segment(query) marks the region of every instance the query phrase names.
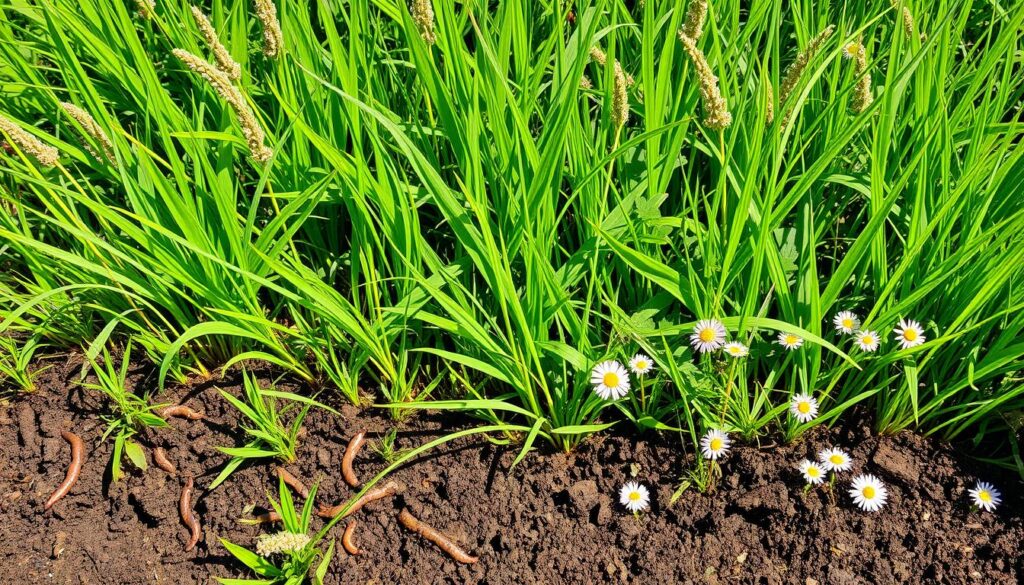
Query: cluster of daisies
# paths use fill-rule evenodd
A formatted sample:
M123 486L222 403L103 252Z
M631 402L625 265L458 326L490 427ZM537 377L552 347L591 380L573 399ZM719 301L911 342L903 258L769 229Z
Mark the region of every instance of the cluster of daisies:
M591 374L591 382L597 395L604 400L617 400L625 397L630 391L629 371L642 378L653 370L654 364L651 357L638 353L628 361L628 370L616 360L607 360L594 367ZM699 353L709 353L721 350L730 357L741 358L749 355L749 347L737 341L727 341L727 331L721 320L705 319L696 324L690 337L691 346ZM848 453L838 448L830 448L819 452L817 461L803 460L798 467L809 488L821 484L831 477L830 485L836 482L838 474L850 470L854 464ZM864 511L873 512L883 509L888 499L888 489L878 477L870 474L862 474L853 478L849 485L848 493L855 504ZM874 352L880 347L881 338L875 330L862 330L860 318L853 312L844 310L835 315L833 322L838 333L853 336L858 348L866 352ZM641 482L629 481L619 490L620 503L630 512L637 513L648 510L650 503L650 492ZM701 453L704 458L714 462L728 454L732 443L727 433L717 429L710 429L700 440ZM896 341L902 349L917 347L925 342L926 338L919 322L902 318L893 331ZM817 399L807 393L792 396L788 412L802 424L818 417L819 409ZM988 483L980 482L968 494L974 505L980 510L993 511L1001 501L1001 493ZM802 338L792 333L780 332L775 342L790 351L800 348L805 342Z
M734 358L746 357L749 353L749 347L738 341L727 341L727 331L723 323L716 319L703 319L694 326L690 339L691 346L699 353L709 353L721 350L727 355ZM844 310L835 315L833 322L837 332L848 335L853 335L858 348L866 352L875 352L880 346L881 338L876 331L867 329L862 330L860 318L853 312ZM901 319L898 326L893 329L895 340L902 349L916 347L927 341L923 329L919 322L909 319ZM805 341L795 333L781 332L777 335L775 343L790 351L800 348Z
M834 447L820 451L817 461L803 460L798 467L809 488L821 484L831 477L830 484L834 484L839 473L849 471L854 464L848 452ZM879 511L886 505L888 498L888 490L885 484L876 476L869 474L857 475L850 483L848 493L854 504L862 510L869 512ZM648 510L650 502L649 490L642 484L634 480L623 484L619 494L620 502L628 512L637 513ZM968 495L973 505L978 509L991 512L1001 503L1001 494L992 484L979 481L973 489L968 490ZM718 430L711 430L700 440L703 457L714 461L726 454L731 446L728 435Z

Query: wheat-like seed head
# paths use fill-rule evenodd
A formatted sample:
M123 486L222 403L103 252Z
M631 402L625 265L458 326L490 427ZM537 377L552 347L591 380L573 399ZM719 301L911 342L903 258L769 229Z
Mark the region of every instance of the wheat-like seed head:
M798 54L796 60L787 67L780 89L779 103L784 104L797 84L803 72L822 46L831 36L835 29L834 25L829 25L809 42L806 48Z
M138 12L141 17L148 20L152 19L155 15L155 0L135 0Z
M690 38L696 43L702 35L705 22L707 16L708 8L707 0L691 0L687 8L686 19L685 23L682 29L682 34Z
M872 82L866 56L866 51L862 49L857 55L855 63L855 71L858 76L857 84L851 105L851 109L856 113L860 113L864 111L870 106L873 101L872 88Z
M713 130L721 131L732 123L733 116L728 110L727 104L719 89L718 79L713 73L703 53L696 45L693 39L687 36L680 31L679 36L681 43L693 63L700 85L700 89L704 113L704 125Z
M413 20L416 25L422 39L428 45L432 45L436 43L434 13L431 0L412 0L410 7L410 12Z
M279 54L283 46L283 37L281 27L278 19L276 6L272 0L255 0L256 13L258 18L262 23L264 38L264 44L263 51L266 56L272 58L276 58Z
M221 42L215 30L207 16L197 6L192 6L191 10L197 25L207 44L212 51L219 68L232 80L236 80L240 78L241 74L241 67L231 56L227 49Z
M112 142L105 132L88 112L74 104L67 102L59 102L62 109L81 126L82 130L100 144L103 155L108 161L114 162L116 159L114 155ZM94 157L99 158L97 154L90 146L86 145L86 148Z
M240 90L236 88L226 74L206 61L199 57L181 49L173 49L173 54L186 65L189 69L203 77L211 86L229 105L235 112L253 158L262 164L271 158L272 152L264 143L265 135L263 130Z
M0 132L6 133L10 140L22 150L31 156L41 165L48 167L55 166L59 160L59 150L44 143L11 120L0 114Z

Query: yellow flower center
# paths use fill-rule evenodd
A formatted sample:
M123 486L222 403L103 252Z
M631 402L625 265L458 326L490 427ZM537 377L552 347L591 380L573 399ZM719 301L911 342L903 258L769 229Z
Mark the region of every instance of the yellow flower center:
M632 501L636 501L640 500L641 496L639 492L635 491L629 493L628 498Z
M991 501L992 499L991 494L987 491L980 491L978 494L978 498L982 501L987 503Z
M710 342L714 340L715 336L715 331L710 328L705 328L700 331L699 335L699 339L704 342Z
M721 450L723 446L723 441L719 438L713 438L709 444L709 450L713 452Z
M904 339L908 341L914 341L918 338L918 334L916 330L912 329L905 329L903 333Z
M852 329L854 326L853 320L849 318L843 318L842 323L843 327L847 329Z
M871 345L875 342L873 337L868 335L869 336L864 336L862 339L862 343L865 345Z
M810 410L810 404L807 402L799 402L797 406L797 409L800 413L805 414L809 412Z
M862 493L865 499L872 499L875 497L876 491L874 487L870 486L866 486L862 489Z
M604 374L602 381L604 385L610 388L618 387L619 383L619 377L616 373L612 372L608 372Z
M742 348L738 346L731 346L729 349L730 353L735 354L733 355L738 355L742 352Z
M829 457L830 464L831 463L834 465L839 465L843 463L844 462L844 458L840 455L836 454L834 454Z
M799 340L800 339L796 336L791 334L785 337L786 344L791 345L795 345Z
M806 472L809 477L814 478L819 477L821 472L820 471L817 467L811 467L808 468Z
M637 370L643 370L647 368L647 362L642 360L638 361L637 361L635 365Z

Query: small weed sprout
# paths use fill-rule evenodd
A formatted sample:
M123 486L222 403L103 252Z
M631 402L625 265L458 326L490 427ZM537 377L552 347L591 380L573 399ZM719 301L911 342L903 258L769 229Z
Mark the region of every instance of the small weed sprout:
M248 582L270 584L302 584L310 580L315 584L322 585L334 552L335 543L333 539L324 551L323 542L329 529L336 521L331 522L314 536L310 536L314 503L318 485L311 486L310 494L301 509L297 509L288 487L283 480L279 480L279 502L268 495L271 506L281 519L283 530L272 534L264 534L260 536L253 551L222 538L221 543L235 558L261 578L246 580L216 578L220 584L234 584Z
M150 404L148 394L140 395L129 391L127 387L127 375L131 359L132 341L130 338L122 355L120 366L116 366L108 349L104 346L102 364L98 364L92 357L88 359L89 367L82 372L83 381L91 368L97 382L80 382L84 388L102 393L109 401L111 408L110 412L101 418L107 423L107 427L101 438L105 440L113 435L114 447L111 459L111 479L116 482L123 478L123 457L127 456L134 466L144 471L148 468L147 460L141 445L131 438L146 427L160 428L167 426L167 422L155 412L165 404Z
M221 472L210 485L211 490L223 483L241 464L249 460L275 458L283 463L291 463L296 460L300 432L304 419L313 406L336 412L308 397L272 389L262 389L253 375L248 372L243 372L243 395L241 399L224 390L219 390L222 396L244 416L248 423L240 426L250 440L243 447L217 447L221 452L232 457ZM297 409L289 425L285 423L284 416ZM284 406L279 409L278 400L285 401Z
M36 353L43 345L40 341L38 336L34 335L23 341L5 334L0 334L0 388L7 386L21 392L32 392L36 389L35 378L49 366L33 369L31 366Z

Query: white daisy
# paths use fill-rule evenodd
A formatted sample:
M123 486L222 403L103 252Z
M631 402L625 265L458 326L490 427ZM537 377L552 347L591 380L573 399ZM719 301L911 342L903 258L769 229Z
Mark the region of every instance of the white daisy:
M777 343L781 345L788 350L793 350L802 346L804 342L802 338L794 334L781 332L777 338Z
M815 485L822 483L825 479L827 472L822 466L815 462L805 459L800 463L799 468L801 473L808 484Z
M628 510L634 513L647 510L649 506L649 493L647 487L637 482L631 481L624 484L620 490L620 503Z
M637 375L644 375L650 372L654 366L653 361L647 355L638 352L629 362L629 367L632 372Z
M906 349L918 346L925 342L926 338L920 325L917 321L906 319L901 319L898 327L893 329L897 339L903 349Z
M731 442L727 434L717 429L710 429L700 441L703 456L707 459L716 460L720 457L726 455L730 448Z
M975 506L982 510L992 512L1001 502L1001 493L990 483L979 481L974 489L969 490L969 494Z
M827 471L840 472L849 470L852 466L852 460L846 452L837 448L825 449L819 453L819 460Z
M853 41L844 45L842 52L842 56L847 59L852 59L858 56L864 49L863 45L859 42Z
M735 358L746 357L749 352L749 348L743 344L738 342L730 342L723 345L723 350L730 356Z
M833 322L837 331L846 334L852 334L859 328L861 323L857 315L849 311L840 311L834 318Z
M805 423L817 417L818 413L818 402L814 397L807 394L801 394L793 397L790 404L789 412L800 422Z
M886 504L888 492L886 487L879 479L872 475L860 475L853 480L849 493L854 502L863 510L873 512L880 510Z
M879 346L879 338L876 332L868 330L869 331L859 331L856 335L856 344L862 351L871 352L876 351Z
M627 371L621 364L614 360L610 360L598 364L592 371L591 382L594 386L594 390L603 400L615 400L626 396L630 388L630 384Z
M693 331L690 337L691 343L695 350L704 353L713 351L719 349L725 342L726 334L726 330L723 324L719 321L714 319L708 320L701 320L694 326Z

